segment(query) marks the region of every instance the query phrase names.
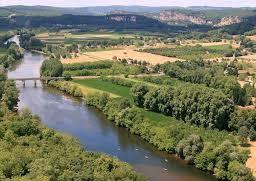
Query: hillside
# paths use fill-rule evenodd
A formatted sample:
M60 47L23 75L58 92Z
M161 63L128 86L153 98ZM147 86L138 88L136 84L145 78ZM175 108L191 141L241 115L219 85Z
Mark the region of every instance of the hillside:
M148 15L163 22L165 22L171 24L188 24L207 25L214 26L218 27L231 25L234 24L241 23L245 17L256 15L256 11L250 9L244 8L234 8L212 9L207 10L203 9L192 9L186 8L188 9L175 9L162 11L159 13L155 13Z
M179 7L158 7L136 6L99 6L91 7L69 8L65 8L45 6L7 6L0 8L0 17L23 16L41 16L46 17L61 16L67 14L89 16L101 16L117 14L127 15L132 14L138 16L144 16L148 18L157 20L163 23L173 25L180 25L184 26L191 25L204 25L216 27L220 27L227 26L244 22L244 19L256 15L256 8L243 8L203 7L189 7L185 8Z
M102 16L77 15L71 15L65 14L67 15L45 17L43 16L15 16L11 18L0 18L0 27L18 28L30 28L41 27L64 28L80 28L93 30L98 29L105 29L119 31L123 31L123 30L127 31L131 30L142 31L152 31L170 32L168 31L175 32L186 31L186 27L176 26L171 26L154 19L139 15L127 14L114 14Z
M81 15L104 15L109 14L114 11L124 11L132 13L158 13L164 10L166 10L171 8L173 7L157 7L137 6L101 6L89 7L69 8L52 7L48 6L7 6L0 9L0 16L6 16L6 14L16 13L17 15L36 16L54 16L66 14ZM4 13L1 12L3 11Z

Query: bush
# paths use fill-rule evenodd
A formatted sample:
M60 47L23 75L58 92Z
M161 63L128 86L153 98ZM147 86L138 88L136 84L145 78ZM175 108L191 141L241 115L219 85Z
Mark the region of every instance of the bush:
M135 104L136 105L140 107L143 107L145 101L144 97L145 95L149 90L149 88L147 86L140 83L137 83L139 84L135 84L132 88L131 91L133 95L133 99Z
M101 80L113 83L114 84L123 86L128 87L132 87L135 83L132 81L127 80L122 78L116 77L102 77Z
M42 63L41 70L41 76L48 77L58 77L62 76L63 70L63 66L61 62L57 59L47 59Z
M203 141L201 137L197 135L192 135L185 139L181 140L177 146L176 151L178 156L185 159L187 161L192 164L193 163L196 156L203 151L204 145Z

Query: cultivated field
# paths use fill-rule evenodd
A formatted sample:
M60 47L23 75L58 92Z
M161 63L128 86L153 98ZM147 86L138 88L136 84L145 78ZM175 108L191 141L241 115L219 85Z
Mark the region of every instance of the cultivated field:
M247 36L247 38L252 39L250 40L256 41L256 35L252 36Z
M103 34L102 32L96 33L74 33L62 32L58 32L56 33L42 33L37 35L36 37L46 43L51 44L67 43L71 43L75 42L80 43L84 41L93 40L103 40L118 39L122 37L127 38L133 38L133 37L129 35L125 35L121 34L104 32Z
M200 57L204 59L212 59L225 57L229 56L232 57L234 49L228 45L222 45L206 46L202 47L204 46L196 45L198 46L178 46L174 48L156 48L146 49L142 50L142 51L150 53L157 55L160 55L168 57L175 57L179 59L188 60L194 60L199 58Z
M233 43L234 42L228 40L224 40L220 42L203 42L191 40L183 42L180 44L183 46L189 45L187 46L193 46L200 45L205 47L210 46L217 46L226 45L230 45L234 48L240 47L239 46L239 44Z
M167 62L167 61L174 62L178 60L177 58L167 57L144 52L139 52L134 50L126 49L124 50L117 50L103 51L93 52L89 52L85 54L80 55L76 58L68 59L64 59L62 62L66 64L73 63L90 62L102 60L112 60L114 56L115 57L122 59L131 59L141 61L146 61L153 65L155 64Z

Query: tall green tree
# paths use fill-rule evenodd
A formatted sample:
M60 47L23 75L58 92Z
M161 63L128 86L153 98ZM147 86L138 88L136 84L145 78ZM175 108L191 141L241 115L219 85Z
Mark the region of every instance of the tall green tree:
M63 67L62 63L57 59L51 58L50 59L46 59L42 64L41 69L41 76L48 77L58 77L62 76L63 71Z

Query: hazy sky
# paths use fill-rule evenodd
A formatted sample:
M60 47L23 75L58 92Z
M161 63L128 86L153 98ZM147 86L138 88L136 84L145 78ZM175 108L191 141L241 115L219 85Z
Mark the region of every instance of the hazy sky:
M214 6L221 7L219 6L234 7L256 7L256 0L0 0L0 6L15 5L45 5L49 6L70 7L76 7L95 6L116 5L134 5L155 6Z

